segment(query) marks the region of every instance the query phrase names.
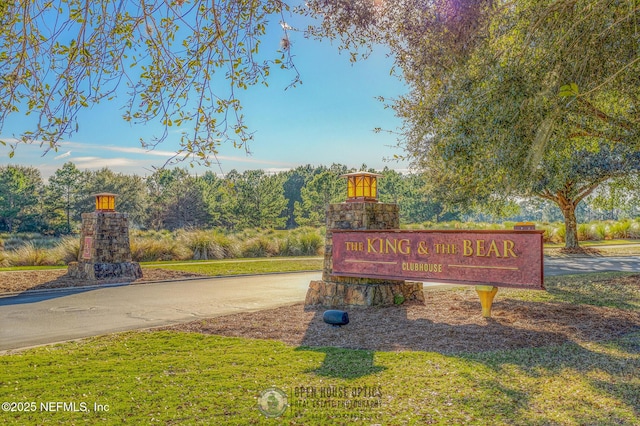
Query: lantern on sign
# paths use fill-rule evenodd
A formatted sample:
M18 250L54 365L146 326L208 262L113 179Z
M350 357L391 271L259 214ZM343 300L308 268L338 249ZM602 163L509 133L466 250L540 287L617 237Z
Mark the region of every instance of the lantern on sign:
M347 179L347 202L378 202L377 191L377 178L383 175L367 172L353 172L355 173L350 173L340 176Z
M96 200L96 212L115 212L115 198L117 194L107 193L101 193L95 194Z

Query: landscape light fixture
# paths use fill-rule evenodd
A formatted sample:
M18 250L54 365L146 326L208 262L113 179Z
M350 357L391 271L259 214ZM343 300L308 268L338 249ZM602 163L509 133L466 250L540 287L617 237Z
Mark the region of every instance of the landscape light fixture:
M348 325L349 321L348 313L346 311L336 310L326 310L323 315L323 321L326 323L331 325L335 327L339 327L343 325Z
M341 176L347 179L347 202L378 202L377 191L377 178L383 176L379 174L367 172L356 172L345 174Z
M115 198L117 194L107 193L101 193L95 194L96 200L96 212L115 212Z

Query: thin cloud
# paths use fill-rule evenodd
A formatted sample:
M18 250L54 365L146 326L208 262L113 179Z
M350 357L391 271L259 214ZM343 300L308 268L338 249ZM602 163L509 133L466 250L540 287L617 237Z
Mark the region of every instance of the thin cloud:
M65 153L54 157L54 160L58 160L72 156L71 155L71 151L69 151Z
M111 158L89 157L79 157L75 159L75 164L80 168L87 168L91 169L107 167L110 168L122 166L133 166L140 165L140 162L135 160L124 158Z
M74 142L63 142L65 146L85 149L90 148L92 152L96 152L96 150L100 150L123 153L130 154L134 154L149 155L170 158L176 156L176 152L159 150L152 150L136 147L122 147L110 145L108 146L99 146ZM296 167L292 163L273 161L250 157L216 155L215 158L219 161L227 161L240 163L261 164L285 167L289 168Z
M70 142L64 142L60 145L77 149L87 150L88 149L94 152L101 150L106 151L133 154L151 155L154 156L171 157L175 155L176 152L156 150L152 150L136 147L122 147L110 145L95 145L86 143Z

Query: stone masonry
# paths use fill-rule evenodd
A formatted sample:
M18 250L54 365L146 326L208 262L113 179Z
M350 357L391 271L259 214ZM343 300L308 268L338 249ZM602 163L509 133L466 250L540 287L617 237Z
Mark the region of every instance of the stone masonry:
M124 213L96 211L96 212L82 214L82 228L78 261L69 263L68 274L71 278L93 281L104 281L108 282L121 281L133 281L142 277L142 270L137 262L132 262L128 229L128 214Z
M422 283L414 282L351 277L344 277L333 275L332 256L332 230L390 230L399 228L399 207L395 204L368 202L348 202L328 205L326 222L327 227L322 281L311 281L305 300L305 305L310 306L340 307L357 306L391 305L411 301L425 302Z

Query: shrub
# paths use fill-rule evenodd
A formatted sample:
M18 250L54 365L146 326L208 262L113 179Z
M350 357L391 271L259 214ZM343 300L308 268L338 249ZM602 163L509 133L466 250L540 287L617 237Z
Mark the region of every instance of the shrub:
M324 245L324 239L321 235L314 231L310 230L311 231L306 232L300 236L300 250L302 255L319 255Z
M597 241L604 240L606 236L607 231L606 226L604 223L595 223L591 225L590 229L591 239Z
M278 250L280 256L311 256L321 254L324 244L325 235L324 230L310 227L304 227L291 231L281 232L280 236L277 240Z
M547 223L543 223L536 226L536 229L542 230L544 231L543 238L543 242L546 243L559 244L564 242L565 234L566 234L565 225L556 223L552 224Z
M292 234L278 240L279 252L281 256L298 256L302 255L300 247L299 238L295 235Z
M278 245L276 241L268 238L258 236L260 237L255 237L248 240L246 242L242 248L242 257L270 257L279 255L279 249Z
M136 236L130 239L131 254L134 261L140 262L157 261L180 260L186 260L191 258L193 254L189 249L184 246L179 244L174 237L158 239Z
M491 223L489 224L484 224L483 229L492 230L501 230L505 229L505 226L502 224L495 223ZM466 228L469 229L474 229L472 228Z
M553 241L559 243L565 242L566 232L566 225L562 224L560 225L554 229L554 234L552 237Z
M578 240L581 241L587 241L592 239L590 229L590 225L586 224L579 224L577 228L578 236Z
M640 223L636 220L631 223L629 230L629 238L635 239L639 239L640 237Z
M7 261L9 266L51 266L56 264L56 262L49 253L49 250L41 248L31 242L22 245L17 249L6 252Z
M69 263L78 259L80 247L80 241L79 237L74 237L69 236L62 238L58 243L51 251L51 255L57 265L65 265Z
M556 244L564 242L564 233L561 238L558 234L558 225L556 224L543 223L536 226L537 229L544 231L543 236L543 243L554 243Z
M238 243L235 239L227 236L219 232L213 231L203 231L193 231L182 233L179 240L190 250L193 252L193 259L198 260L218 259L238 257L240 251Z
M223 250L225 258L236 258L241 256L241 251L240 242L235 237L226 235L222 233L216 232L214 236L216 242Z
M193 253L192 258L196 260L220 259L224 257L222 248L215 244L213 240L210 232L204 231L190 231L180 235L179 241L182 243Z
M615 223L610 226L610 234L611 238L616 239L625 239L630 238L631 232L632 223L629 219L621 221Z

